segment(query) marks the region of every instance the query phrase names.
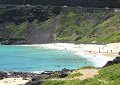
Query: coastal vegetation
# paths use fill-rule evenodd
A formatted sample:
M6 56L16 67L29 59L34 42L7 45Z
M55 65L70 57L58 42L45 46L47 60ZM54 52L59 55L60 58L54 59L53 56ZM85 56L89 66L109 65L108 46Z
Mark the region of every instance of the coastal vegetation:
M78 70L83 69L95 69L95 67L91 66L85 66L81 68L78 68Z
M36 24L38 28L42 28L40 27L47 29L49 28L50 24L50 20L47 20L43 22L40 22L38 19Z
M120 17L120 12L114 13L116 12L109 12L93 13L74 13L68 12L70 13L65 13L61 14L62 16L61 21L62 25L57 29L55 33L56 37L56 40L67 40L79 42L90 42L95 41L99 43L105 43L114 42L118 42L120 41L119 37L120 39L120 30L119 32L120 28L120 23L119 25Z
M29 25L28 22L27 21L19 24L11 23L10 22L9 27L11 31L10 37L13 38L21 38L25 39L26 37L26 33L27 35L26 30L26 28L27 30Z
M67 78L73 78L76 77L81 76L83 75L79 72L75 73L72 73L68 74Z
M114 64L114 65L103 68L100 70L99 69L99 74L94 77L95 78L90 78L82 80L78 79L68 80L58 80L60 79L56 80L51 80L45 81L41 84L44 85L119 85L120 83L119 79L120 81L120 68L119 70L120 64Z
M44 42L44 43L53 41L65 41L83 43L89 43L93 42L106 44L104 43L107 43L120 42L120 13L119 11L115 11L115 9L109 9L109 10L101 8L101 9L93 8L89 8L69 7L57 7L47 6L43 6L39 5L41 6L14 6L9 9L6 7L5 6L6 10L2 10L5 8L1 8L1 12L0 16L1 16L0 22L1 22L0 39L4 41L5 37L9 38L13 38L17 39L18 38L22 38L26 40L31 43L34 43L32 41L39 43L41 43L40 41ZM44 39L41 38L45 37L44 38Z

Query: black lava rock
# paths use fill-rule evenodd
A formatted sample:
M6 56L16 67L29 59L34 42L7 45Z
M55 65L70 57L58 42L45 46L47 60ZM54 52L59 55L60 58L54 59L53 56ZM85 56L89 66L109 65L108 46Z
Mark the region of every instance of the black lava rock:
M26 85L42 85L42 80L41 76L35 76L37 77L33 77L30 81L25 84Z
M62 73L58 76L61 78L64 78L69 75L66 73Z
M116 57L114 60L110 61L109 61L102 67L110 66L111 65L120 63L120 57Z
M0 79L6 78L7 77L7 73L5 72L0 71Z
M26 85L42 85L42 81L40 80L38 81L30 81L25 84Z

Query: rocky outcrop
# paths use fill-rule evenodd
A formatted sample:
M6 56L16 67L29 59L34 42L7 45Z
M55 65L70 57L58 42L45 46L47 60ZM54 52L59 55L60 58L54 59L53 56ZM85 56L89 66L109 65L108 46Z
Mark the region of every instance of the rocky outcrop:
M46 79L53 78L53 76L51 75L57 74L57 77L62 78L64 78L69 74L67 73L73 71L68 69L64 69L60 71L50 71L42 72L40 75L32 77L32 79L30 81L25 84L26 85L42 85L42 79Z
M37 76L42 76L39 74L34 73L22 72L7 72L9 73L8 77L20 77L25 78L23 79L30 77L28 78L33 78Z
M27 78L31 78L31 80L24 85L41 85L42 83L42 79L41 74L30 73L20 72L6 72L0 71L0 80L4 79L5 78L12 78L16 77L14 78L21 77L24 79L22 80L27 80Z
M30 81L25 84L26 85L42 85L42 80L40 76L39 76L32 78Z
M0 71L0 80L7 77L7 73L2 71Z
M24 79L22 80L26 80L29 79L27 78L32 79L25 84L26 85L42 85L42 79L46 79L53 78L52 75L57 74L58 76L57 77L61 78L65 78L68 74L68 73L73 71L74 70L64 69L60 71L47 71L43 72L40 74L33 73L23 72L6 72L0 71L0 80L1 80L5 78L16 78L21 77Z
M114 60L110 61L107 62L104 66L104 67L114 65L112 64L116 64L120 63L120 57L116 57Z
M0 5L0 43L3 44L7 45L12 44L26 44L41 43L45 43L52 42L53 40L53 29L52 25L48 27L49 23L53 23L51 22L46 22L51 16L55 16L59 14L61 11L61 7L55 6L43 6L39 5L35 6L25 5L26 6L6 5ZM42 22L44 25L41 26ZM17 30L12 30L15 28ZM22 23L24 24L21 24Z

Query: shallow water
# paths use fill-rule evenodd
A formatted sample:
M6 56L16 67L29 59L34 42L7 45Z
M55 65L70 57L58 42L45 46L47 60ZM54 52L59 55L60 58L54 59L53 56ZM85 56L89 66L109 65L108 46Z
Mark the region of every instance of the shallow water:
M15 71L32 72L49 71L60 70L64 68L70 69L74 69L79 68L84 66L93 65L94 65L93 62L91 62L86 59L82 57L80 57L73 52L72 51L62 50L49 49L40 47L41 48L33 47L17 46L7 46L1 45L0 48L0 70L9 71Z

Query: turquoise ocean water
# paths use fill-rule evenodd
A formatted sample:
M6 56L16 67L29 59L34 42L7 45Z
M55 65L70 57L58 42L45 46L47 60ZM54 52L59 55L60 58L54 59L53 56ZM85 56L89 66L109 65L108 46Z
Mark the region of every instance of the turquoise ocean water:
M79 68L84 66L93 65L93 63L84 58L81 57L74 54L74 52L65 50L61 50L49 49L40 47L40 48L33 47L17 46L8 46L0 45L0 70L7 71L14 71L31 72L36 72L47 71L51 71L60 70L64 68L70 69L74 69Z

